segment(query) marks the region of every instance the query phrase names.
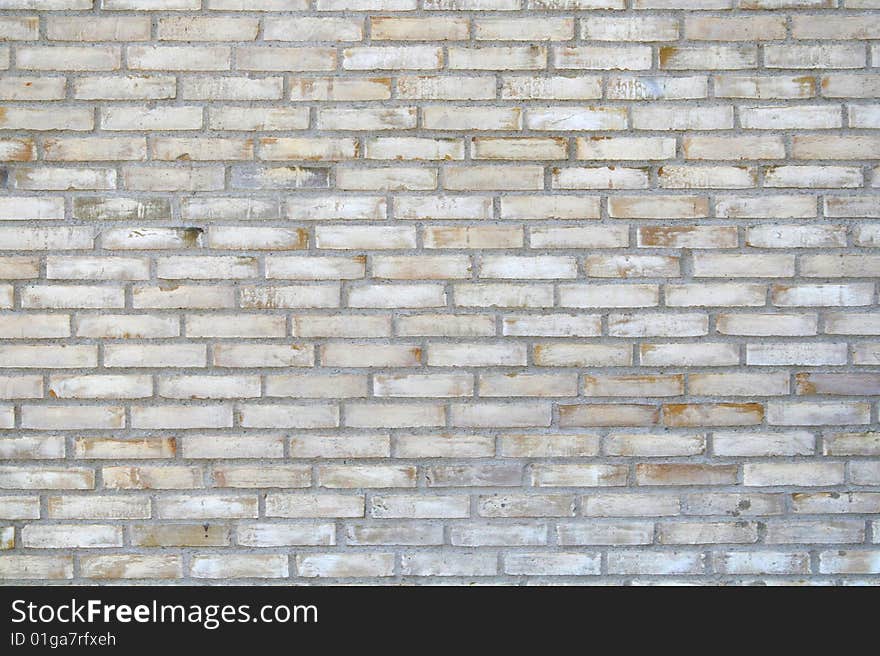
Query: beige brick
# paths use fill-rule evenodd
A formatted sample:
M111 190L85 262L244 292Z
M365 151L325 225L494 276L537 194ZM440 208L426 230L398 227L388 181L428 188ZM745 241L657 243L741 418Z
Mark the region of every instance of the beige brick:
M533 248L622 248L629 245L629 233L628 226L622 225L612 225L608 226L589 226L583 227L577 226L528 228L529 242Z
M651 65L651 48L647 46L618 46L614 47L598 46L559 46L553 48L553 62L557 69L619 70L642 70L649 69Z
M73 525L67 524L37 525L33 524L23 527L21 535L21 540L23 545L30 548L51 549L96 548L122 547L122 532L121 527L108 525L83 524Z
M663 408L663 421L667 426L676 427L711 426L746 426L760 424L764 416L764 407L759 403L710 403L706 404L666 404Z
M714 130L729 129L733 127L734 115L732 108L723 106L707 106L698 110L669 105L662 105L658 104L653 106L648 105L634 107L632 113L632 127L638 130ZM744 124L743 127L751 127Z
M228 555L194 555L190 565L191 575L195 578L217 579L254 578L263 579L286 578L289 574L288 558L284 555L262 554L232 554Z
M159 19L157 36L160 41L248 41L256 39L259 25L258 19L252 18L220 17L164 17Z
M52 71L68 71L72 70L95 71L106 71L119 69L121 60L121 53L118 46L101 46L93 45L88 47L74 46L21 46L16 50L18 68L25 70Z
M466 374L435 374L431 375L411 374L378 374L373 377L373 395L381 397L449 397L472 396L474 388L473 376Z
M176 97L176 79L172 76L156 75L94 76L86 76L77 78L72 85L74 96L79 99L102 100L129 100L148 99L152 100L169 99Z
M135 467L102 467L102 476L105 488L110 489L194 489L202 487L203 472L198 467L173 466L139 466Z
M282 95L283 80L279 77L271 77L254 79L237 77L214 77L210 78L190 77L185 77L181 79L182 93L182 98L188 100L211 100L218 99L242 101L280 99Z
M139 160L147 159L146 140L142 138L99 138L55 139L44 140L45 158L49 160L64 161L72 161Z
M57 100L64 97L66 80L60 77L53 77L45 78L20 76L18 77L9 77L0 81L0 99L7 100Z
M708 202L706 198L690 196L653 196L649 199L633 196L620 195L609 198L608 205L609 215L613 218L634 218L659 219L675 217L680 218L700 218L708 216Z
M311 480L311 472L308 467L300 465L271 465L245 466L215 466L213 470L214 483L216 487L243 488L288 488L309 487Z
M498 226L435 226L424 228L422 233L425 249L461 248L474 249L515 248L523 245L523 229L518 227Z
M787 375L772 373L693 373L688 376L689 389L692 393L704 396L718 395L735 396L770 396L785 395L789 393L789 383Z
M548 55L546 47L534 46L486 47L448 47L448 68L452 70L521 70L542 69L546 66Z
M357 577L383 577L392 576L394 571L394 555L389 553L365 553L353 554L313 554L297 556L297 568L300 576L309 578L316 577L348 578Z
M342 67L346 70L423 70L439 69L443 62L443 53L441 48L426 46L372 46L348 48L342 51Z
M69 556L14 555L0 557L0 578L7 579L56 580L73 579L73 558Z
M129 68L133 70L166 70L189 71L212 71L229 70L231 65L231 55L230 48L226 46L130 46L125 49Z
M145 438L137 440L126 440L110 438L90 437L79 437L74 444L74 453L77 458L105 458L110 459L122 457L129 458L159 458L172 456L178 451L174 438Z
M335 544L335 533L333 524L303 525L289 525L265 523L240 524L236 531L237 543L244 546L267 547L290 546L331 546Z
M304 129L308 124L308 112L299 107L244 107L224 106L209 109L209 122L210 129L226 130L269 131Z
M416 495L411 496L403 495L373 495L369 513L372 517L384 519L412 518L416 519L469 517L468 497L460 495L450 496Z
M317 495L303 494L267 494L266 499L266 517L303 518L340 517L364 517L364 499L363 495L341 494L322 494Z
M708 97L708 82L706 76L657 77L621 75L614 75L609 77L606 94L609 99L620 100L654 100L701 99Z
M266 41L357 41L361 40L363 33L363 21L349 18L307 17L288 18L273 16L263 19L264 30L263 37ZM377 38L375 31L372 38Z
M439 458L447 457L458 458L476 458L494 455L495 441L492 436L457 434L438 434L436 435L399 435L396 440L396 456L401 457L416 457Z
M639 485L719 485L734 484L737 474L737 465L708 465L670 464L640 464L636 466L636 477Z
M810 425L820 425L825 423L846 424L865 424L869 422L870 408L869 404L863 402L849 401L836 401L820 402L798 401L785 402L781 401L775 401L768 404L767 420L769 424L785 426Z
M389 403L377 404L350 404L346 405L346 425L355 428L394 428L435 427L445 425L445 410L442 405L426 403L412 404L393 404Z
M464 100L492 99L496 96L494 79L490 77L464 76L410 76L404 75L397 78L397 86L400 97L405 99Z
M182 560L180 556L170 555L133 555L107 555L85 556L80 561L81 573L85 578L98 579L174 579L182 576Z
M656 16L648 17L632 16L634 17L591 17L580 21L582 37L586 40L605 41L676 41L679 33L677 21L669 17Z
M712 439L714 453L721 456L736 457L762 457L811 455L815 449L815 437L808 432L796 431L779 433L754 433L740 434L733 432L715 432Z
M657 407L650 405L624 404L613 403L615 404L593 404L559 405L560 420L561 427L591 427L614 426L650 426L657 423L659 413Z
M610 285L594 284L587 285L577 284L559 285L560 305L564 307L591 308L620 308L657 306L659 294L657 285L645 284Z
M371 39L380 41L389 40L393 41L402 40L431 41L455 41L468 39L468 21L464 18L416 18L394 17L370 17Z

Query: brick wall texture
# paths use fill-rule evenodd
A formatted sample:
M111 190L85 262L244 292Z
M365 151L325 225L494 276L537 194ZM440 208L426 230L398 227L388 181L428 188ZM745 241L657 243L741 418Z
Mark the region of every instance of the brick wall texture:
M0 579L4 583L515 583L880 583L880 313L877 308L880 260L880 0L0 0Z

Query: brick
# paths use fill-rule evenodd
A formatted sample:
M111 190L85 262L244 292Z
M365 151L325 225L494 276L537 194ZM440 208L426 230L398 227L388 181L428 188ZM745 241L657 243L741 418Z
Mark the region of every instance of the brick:
M531 494L529 495L497 495L480 497L478 504L480 516L485 517L571 517L574 513L574 498L567 495L543 495Z
M783 506L784 502L783 495L779 494L768 494L750 493L746 494L730 493L716 493L712 494L694 494L686 495L683 499L683 509L687 515L725 515L737 517L742 515L749 516L769 516L782 514L784 510Z
M757 526L754 522L740 521L736 522L678 522L672 523L663 522L658 525L658 542L662 544L711 544L715 543L746 544L756 542L758 537Z
M219 99L240 101L280 99L282 95L282 79L278 77L273 77L253 79L249 78L230 77L194 78L182 78L182 98L186 100L210 100Z
M256 554L238 554L236 555L194 555L190 565L191 575L195 578L220 579L233 578L254 578L263 579L286 578L289 574L288 558L284 555Z
M36 159L34 144L33 140L15 139L4 139L0 141L0 160L5 161L31 161Z
M541 526L534 526L526 524L499 526L489 525L477 525L466 528L453 528L451 532L451 541L454 546L476 547L514 545L523 546L538 546L546 544L546 528Z
M439 553L415 553L404 556L402 563L402 569L405 574L418 577L427 576L441 577L460 576L472 577L483 576L490 576L496 574L498 569L497 557L493 554L479 554L475 556L473 553L437 552Z
M360 41L363 34L362 21L358 19L314 17L286 18L275 16L264 18L264 39L268 41ZM373 37L378 38L374 30Z
M552 55L555 66L559 69L616 70L642 70L650 68L651 62L651 49L646 46L637 46L610 47L602 46L564 46L554 47Z
M93 46L89 47L71 46L56 46L50 47L38 46L28 47L22 46L17 49L17 66L23 70L54 71L80 70L87 71L105 71L119 69L121 58L120 49L116 46Z
M68 41L148 41L150 37L150 22L147 17L127 16L112 16L95 18L64 16L48 16L46 30L47 38L51 40Z
M561 552L550 554L536 553L526 553L510 554L505 557L504 566L504 572L513 575L542 576L565 575L583 576L600 574L600 561L596 554L573 552Z
M767 396L784 395L789 393L788 376L772 373L692 373L689 377L689 389L694 393L707 396L717 394L723 390L725 395L734 396Z
M753 433L745 435L738 435L734 433L716 432L713 436L713 449L718 455L741 456L781 456L810 455L815 450L815 439L810 433L802 432L768 433Z
M520 46L502 47L448 47L448 66L450 70L521 70L544 69L548 58L547 48L540 46Z
M398 374L396 375L377 375L373 377L374 395L385 397L447 397L472 396L474 387L472 376L456 374L439 375Z
M609 99L622 100L654 100L699 99L708 97L708 82L706 76L659 77L619 75L609 77L606 94Z
M194 435L184 438L181 442L181 451L188 458L210 458L219 453L227 453L242 458L251 458L264 457L269 458L280 457L283 453L283 439L272 435L239 439L235 436L225 436L219 439L212 436L204 436Z
M639 485L719 485L734 484L737 474L737 465L702 465L672 464L642 465L636 465L636 479Z
M28 547L47 549L121 547L122 543L122 533L120 527L107 525L69 525L57 524L44 526L30 525L25 527L22 531L22 544Z
M187 71L214 71L229 70L231 65L231 57L230 48L225 46L130 46L125 49L129 68L133 70L164 70Z
M792 402L773 402L768 405L767 420L769 424L786 426L799 425L811 425L822 424L826 420L832 420L837 423L846 424L865 424L869 422L870 408L868 403L843 401L835 402L819 402L796 401Z
M616 433L608 436L605 440L605 450L609 455L626 456L643 456L647 457L664 456L699 455L705 451L705 438L701 435L661 435Z
M317 495L299 494L295 495L275 494L268 494L266 500L266 517L286 517L290 518L299 517L307 518L318 517L364 517L364 496L345 494L321 494Z
M653 516L670 516L680 514L680 503L677 496L633 493L593 494L583 499L583 514L590 517L623 517L648 515Z
M94 111L90 108L72 108L60 115L56 111L43 108L3 107L0 111L0 129L11 130L18 130L25 129L38 131L55 130L89 131L94 127Z
M716 554L713 559L714 568L718 571L726 574L739 575L774 575L808 574L810 570L809 556L806 552L792 553L765 551L750 551L748 552L725 552Z
M724 426L733 425L744 426L760 424L764 416L764 409L760 403L718 403L714 404L668 404L663 407L663 420L666 425L674 427L713 426Z
M744 464L743 479L745 486L774 486L778 485L813 486L823 486L834 485L842 483L844 474L843 466L838 463L825 463L809 464L793 463L765 464Z
M80 562L83 577L97 579L174 579L182 576L182 559L178 556L166 555L98 555L96 556L85 556Z
M865 49L860 45L824 45L768 45L764 47L765 66L769 68L833 69L844 68L859 68L863 66L865 59Z
M395 41L399 40L434 41L456 41L468 39L468 20L460 18L446 18L442 19L430 18L379 17L370 17L371 38L380 41L388 40ZM357 38L349 40L359 40L359 33Z
M370 508L370 516L383 519L394 518L461 518L469 516L469 498L460 495L450 496L433 495L413 495L373 496Z
M73 557L65 556L18 555L14 554L0 557L0 576L4 579L56 580L73 579Z
M617 574L638 575L685 575L702 573L705 565L705 556L699 552L681 551L661 551L654 552L642 550L626 550L612 553L608 563L609 572Z
M174 98L176 93L175 77L158 74L156 75L96 76L86 76L77 78L72 85L74 97L79 99L96 100L135 100L142 99L157 100Z
M495 86L493 78L461 75L436 77L428 76L414 76L402 75L397 80L398 91L402 99L463 100L490 99L495 98Z
M434 466L427 469L425 473L425 482L430 487L514 487L520 485L522 481L522 468L514 463L498 465L464 465Z
M0 99L7 100L57 100L64 97L66 82L65 78L55 77L45 78L20 76L15 78L10 77L0 81Z
M805 543L855 543L863 541L865 532L864 524L860 521L848 520L839 520L826 522L804 521L787 522L775 521L768 524L767 542L774 544Z
M560 426L567 427L635 426L650 426L657 423L658 415L658 409L650 405L643 405L616 403L614 404L584 404L559 406L560 418Z
M156 502L154 511L156 517L164 519L205 519L228 518L253 518L257 516L257 500L255 496L241 495L205 495L192 497L188 495L164 496Z
M308 525L289 525L265 523L240 524L236 531L237 543L244 546L267 547L292 546L331 546L335 544L335 538L334 527L330 524Z
M228 106L209 109L209 128L222 130L271 131L304 129L308 124L308 113L297 107L257 107L249 108Z
M0 21L0 34L5 41L24 41L37 40L39 32L39 17L8 17Z

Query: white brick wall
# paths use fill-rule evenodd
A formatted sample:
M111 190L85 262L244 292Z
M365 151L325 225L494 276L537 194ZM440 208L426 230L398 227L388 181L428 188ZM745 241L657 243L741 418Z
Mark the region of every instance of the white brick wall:
M227 582L750 583L880 583L880 314L877 309L880 240L880 1L860 0L0 0L0 579L4 582Z

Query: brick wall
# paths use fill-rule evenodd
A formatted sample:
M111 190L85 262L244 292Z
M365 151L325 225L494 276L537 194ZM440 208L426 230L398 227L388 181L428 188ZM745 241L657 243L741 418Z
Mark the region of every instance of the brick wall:
M880 272L880 2L876 0L102 0L0 0L0 250L0 577L4 582L158 580L241 582L878 582L880 571L880 354L877 279Z

